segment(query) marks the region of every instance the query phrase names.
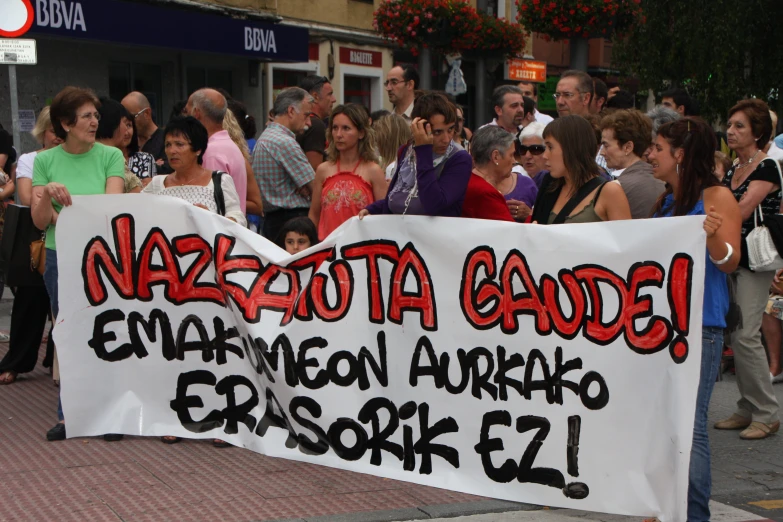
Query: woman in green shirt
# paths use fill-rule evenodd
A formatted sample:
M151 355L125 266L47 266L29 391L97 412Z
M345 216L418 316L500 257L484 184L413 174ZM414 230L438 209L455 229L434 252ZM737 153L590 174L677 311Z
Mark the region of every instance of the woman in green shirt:
M35 226L46 231L46 267L44 279L51 303L53 318L58 316L58 287L55 230L58 215L61 209L72 204L72 195L123 194L125 165L123 155L118 149L97 143L95 138L100 116L98 112L99 101L91 91L74 87L65 87L54 99L50 108L50 116L56 135L63 140L62 144L38 154L35 159L33 168L32 215ZM66 439L66 434L61 402L58 401L58 424L46 433L49 441ZM109 440L115 440L119 437L108 435Z

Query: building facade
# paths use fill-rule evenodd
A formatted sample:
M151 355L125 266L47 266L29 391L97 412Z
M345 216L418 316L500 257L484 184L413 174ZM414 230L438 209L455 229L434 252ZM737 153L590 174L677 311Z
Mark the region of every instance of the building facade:
M338 103L353 101L362 103L372 110L388 107L388 101L383 88L383 76L392 64L392 49L372 28L372 14L379 0L149 0L32 0L34 12L33 26L23 37L37 40L38 65L16 67L20 110L37 113L66 85L90 87L99 95L121 100L128 92L135 90L145 93L151 102L154 120L160 125L168 121L173 106L198 88L206 86L223 89L246 104L261 128L275 95L280 89L297 84L305 74L320 74L331 80ZM10 130L11 120L8 67L0 66L0 123ZM29 134L22 132L22 152L33 150L38 146Z

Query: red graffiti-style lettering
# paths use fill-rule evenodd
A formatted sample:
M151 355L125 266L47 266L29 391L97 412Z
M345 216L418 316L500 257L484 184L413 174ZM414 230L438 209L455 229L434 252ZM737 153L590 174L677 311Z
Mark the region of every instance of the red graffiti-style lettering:
M541 288L545 306L554 324L554 328L564 337L568 339L574 338L582 325L586 311L586 298L585 293L573 273L568 270L561 270L559 276L564 292L571 304L571 320L566 319L558 298L557 299L558 283L554 278L546 274L542 277Z
M421 326L426 330L437 330L437 317L431 279L427 268L422 259L410 242L401 251L392 276L392 283L389 310L389 320L397 324L402 324L402 311L419 311L421 315ZM418 291L412 292L405 292L405 283L408 272L412 275L418 286Z
M566 339L572 339L581 331L583 336L596 344L608 345L622 335L627 345L638 353L655 353L669 345L674 361L681 362L687 355L687 327L689 320L692 259L684 254L675 255L670 272L668 290L672 319L652 315L652 296L639 294L647 286L662 287L665 275L663 267L653 262L637 263L630 268L626 279L601 266L587 265L561 270L558 275L560 283L551 275L543 274L537 286L524 256L517 251L511 251L499 271L493 250L485 246L474 249L465 260L460 291L461 308L466 319L476 328L485 330L499 325L504 333L512 334L519 330L518 316L523 315L534 315L535 328L539 335L547 335L553 332ZM603 317L605 291L617 294L617 316L607 320ZM516 276L524 288L523 292L515 294L513 281ZM570 303L570 318L566 318L562 304L565 297ZM636 328L637 321L650 318L645 327L640 330ZM673 343L672 322L676 324L678 336Z
M399 258L399 251L396 243L391 241L373 241L350 246L342 249L342 257L347 260L356 260L365 259L368 267L368 278L367 283L370 307L369 318L372 323L384 324L384 311L382 289L382 281L380 276L379 259L385 259L395 264Z
M143 243L138 261L139 265L137 289L137 297L142 300L149 300L153 297L150 287L159 284L164 284L167 299L176 303L181 296L180 277L178 264L173 254L168 240L161 229L153 229ZM162 261L162 266L152 266L152 256L157 249Z
M335 255L335 248L328 249L316 252L293 262L288 265L289 267L297 270L297 278L298 272L311 267L314 273L318 270L322 263L333 260ZM298 320L312 320L313 316L313 311L312 300L310 299L312 283L306 287L305 292L298 298L295 315Z
M194 253L199 253L197 258L186 272L181 286L183 295L192 296L200 300L211 301L222 304L226 301L224 295L217 283L199 282L200 278L208 268L212 260L212 251L208 242L198 235L176 237L173 243L178 256L185 256Z
M628 305L623 311L625 318L625 333L627 344L634 349L640 352L655 352L664 348L670 342L672 335L671 325L663 318L657 316L653 317L646 328L640 332L636 331L635 324L637 319L652 316L652 300L650 296L639 297L639 290L646 286L654 286L660 288L663 282L664 274L663 268L656 263L648 262L635 265L630 271L630 282L627 293Z
M536 316L535 327L538 333L542 334L551 332L550 319L540 297L537 286L530 273L529 267L523 255L518 250L512 250L507 257L501 271L501 278L503 293L503 320L500 328L506 333L516 332L519 327L517 316L528 314ZM512 283L514 275L518 276L524 286L525 290L522 294L514 294Z
M87 297L91 305L95 306L103 303L107 298L106 287L99 273L101 268L119 295L127 299L134 297L134 259L135 245L134 222L132 216L126 214L115 217L112 221L115 248L118 253L118 260L114 257L105 240L101 237L97 237L88 243L84 255L82 265L82 273Z
M469 253L463 269L462 281L460 291L461 298L460 302L463 313L468 321L477 329L485 329L492 328L499 320L501 312L500 305L502 298L502 293L499 286L494 281L496 274L496 266L494 252L490 247L482 246ZM476 275L482 267L486 272L486 277L476 288L475 281ZM486 311L482 310L488 307Z
M349 264L343 260L337 260L330 265L329 270L332 280L336 285L337 303L332 307L328 304L325 286L328 280L327 276L323 274L314 274L308 289L309 294L317 316L324 321L331 322L342 319L348 312L352 298L353 290L353 274Z

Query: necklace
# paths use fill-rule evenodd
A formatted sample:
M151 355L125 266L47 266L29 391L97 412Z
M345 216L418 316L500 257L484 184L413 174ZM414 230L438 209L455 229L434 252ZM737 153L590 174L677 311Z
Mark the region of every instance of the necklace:
M748 166L754 161L756 157L761 151L759 148L748 161L743 163L739 163L735 166L735 170L737 169L744 168Z
M490 180L489 176L488 176L483 172L477 168L474 168L474 171L479 174L478 175L502 194L504 194L503 193L497 185L491 181Z
M203 168L202 171L195 175L182 182L175 178L176 174L176 172L174 176L170 176L169 179L174 182L173 183L177 185L182 186L189 184L200 175L203 173Z

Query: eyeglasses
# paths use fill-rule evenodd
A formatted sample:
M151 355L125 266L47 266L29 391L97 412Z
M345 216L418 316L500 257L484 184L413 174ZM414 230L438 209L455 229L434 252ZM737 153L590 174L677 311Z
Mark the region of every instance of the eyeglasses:
M89 113L85 113L78 116L80 119L85 120L90 120L94 117L98 122L101 118L101 114L98 112L91 113L93 112Z
M553 94L554 99L557 100L561 97L563 97L568 100L569 100L578 95L580 95L584 93L561 92L563 93L557 92Z
M531 155L536 156L543 154L545 150L545 145L534 145L528 146L522 145L515 141L515 153L519 156L524 156L529 151Z
M147 110L151 108L148 107L146 108L144 108L137 112L138 113L133 114L133 118L135 119Z
M405 80L393 79L389 79L384 82L384 86L388 87L390 84L393 88L394 87L401 83L406 83L406 81Z

